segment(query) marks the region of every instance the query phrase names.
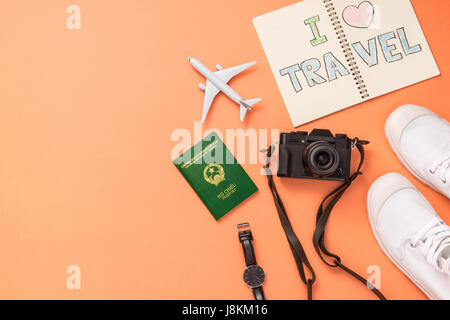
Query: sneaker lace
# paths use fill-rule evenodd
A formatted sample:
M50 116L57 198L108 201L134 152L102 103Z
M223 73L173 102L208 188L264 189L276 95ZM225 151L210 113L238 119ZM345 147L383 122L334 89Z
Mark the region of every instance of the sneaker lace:
M415 236L411 238L410 242L412 246L419 249L420 253L424 255L428 263L432 264L434 268L449 275L450 275L450 256L444 256L444 250L450 250L450 226L446 225L442 220L437 219L433 219L418 232Z
M446 184L447 183L447 179L450 167L450 146L449 144L449 149L445 155L443 159L436 162L429 168L429 172L432 174L437 174L440 178L442 182L442 183Z

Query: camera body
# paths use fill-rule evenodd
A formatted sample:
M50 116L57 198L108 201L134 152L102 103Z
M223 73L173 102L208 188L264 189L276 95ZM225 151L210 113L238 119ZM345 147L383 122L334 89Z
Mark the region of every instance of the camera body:
M315 129L309 134L303 131L280 134L278 177L284 177L314 179L341 181L348 181L350 174L351 157L352 141L344 134L333 135L330 130L319 129Z

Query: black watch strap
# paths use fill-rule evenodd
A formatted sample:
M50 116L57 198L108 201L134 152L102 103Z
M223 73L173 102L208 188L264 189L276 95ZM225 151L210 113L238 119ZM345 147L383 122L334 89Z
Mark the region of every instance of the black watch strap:
M264 291L262 286L255 288L252 289L254 296L255 300L266 300L265 298Z
M256 258L253 246L253 239L252 234L250 229L245 229L247 230L239 231L239 239L241 243L243 248L246 265L247 267L252 265L256 265ZM249 225L248 223L238 224L238 229L244 227L248 227Z

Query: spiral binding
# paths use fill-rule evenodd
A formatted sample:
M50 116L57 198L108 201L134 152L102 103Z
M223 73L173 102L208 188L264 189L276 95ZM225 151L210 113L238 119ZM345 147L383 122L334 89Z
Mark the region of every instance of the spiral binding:
M340 21L332 0L323 0L325 7L335 31L340 45L343 50L344 55L349 66L357 86L362 99L368 98L369 96L366 86L355 60L353 53L349 44L345 33Z

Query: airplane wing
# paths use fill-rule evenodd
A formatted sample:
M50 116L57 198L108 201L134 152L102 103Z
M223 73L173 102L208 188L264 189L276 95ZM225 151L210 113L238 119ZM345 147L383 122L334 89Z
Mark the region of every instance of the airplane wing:
M219 92L220 90L215 87L211 82L207 80L206 85L204 92L205 92L203 109L202 120L201 120L203 123L209 111L211 105L214 99Z
M215 72L215 75L219 77L221 79L226 83L227 83L236 75L240 73L249 68L255 64L256 64L256 61L238 66L220 70Z

